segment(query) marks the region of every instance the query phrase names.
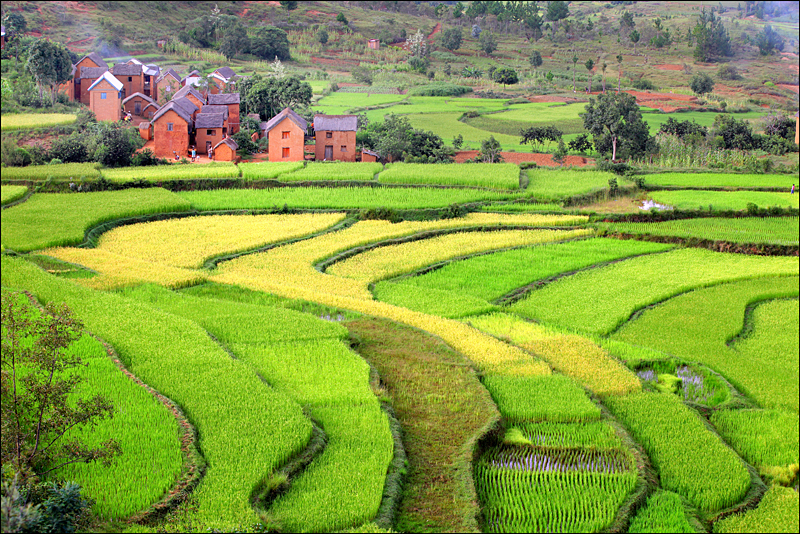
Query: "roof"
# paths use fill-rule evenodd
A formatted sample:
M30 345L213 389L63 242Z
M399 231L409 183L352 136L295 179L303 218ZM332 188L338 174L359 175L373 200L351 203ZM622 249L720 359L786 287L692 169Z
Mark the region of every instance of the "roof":
M118 91L122 90L123 85L111 72L106 70L86 91L90 91L103 80L107 81Z
M265 133L270 131L286 118L288 118L300 128L305 133L307 129L307 121L288 107L282 111L263 125L263 129Z
M226 144L227 146L233 150L237 150L238 149L238 145L232 138L228 137L221 141L216 145L212 148L216 151L218 147L222 144Z
M204 102L204 98L203 98L202 94L193 87L189 85L187 85L176 91L173 98L177 98L186 97L191 94L197 98L200 102Z
M181 80L182 82L191 77L202 77L202 74L196 70L194 70L192 71L186 75L186 77Z
M224 122L224 118L222 113L201 113L196 116L195 121L195 126L197 129L208 128L219 128L223 127Z
M207 105L203 105L200 112L203 114L215 114L219 113L223 114L224 119L228 119L228 110L227 106L221 105L209 105L205 104Z
M141 93L137 92L136 92L124 99L123 98L122 104L124 105L125 104L132 99L137 96L141 98L149 103L154 103L154 101L149 97Z
M112 73L116 76L137 76L143 73L142 64L116 64L112 69Z
M83 79L95 79L100 77L103 73L109 70L105 67L81 67L80 78Z
M87 58L91 60L99 67L104 67L108 70L108 65L102 58L99 54L93 52L86 55L81 58L78 62L79 63Z
M158 76L160 72L160 67L154 64L147 64L142 67L143 69L144 74L152 76Z
M143 122L140 122L138 128L141 130L145 129L149 129L151 125L150 126L150 122L145 121L141 121Z
M148 104L142 109L143 114L148 108L152 107L156 110L160 109L160 107L157 103L153 102L152 102Z
M230 67L224 66L226 67L221 67L215 70L213 74L218 74L226 80L227 80L237 75Z
M185 97L179 97L177 98L173 97L172 102L183 110L190 115L194 114L194 113L200 109L192 101Z
M142 62L135 58L132 58L125 62L127 64L137 64L142 65Z
M314 115L314 131L357 131L358 119L357 115Z
M376 152L372 150L366 149L362 149L362 154L367 154L373 156L377 158L380 158L380 155Z
M193 124L191 113L187 113L185 109L177 105L174 101L170 101L156 112L151 121L151 125L158 120L162 116L166 113L171 110L177 114L184 120L191 125Z
M180 76L171 68L169 68L160 75L156 81L159 82L169 75L173 77L176 81L180 82L181 80Z
M240 95L237 91L236 93L230 93L208 94L208 103L212 105L240 104Z

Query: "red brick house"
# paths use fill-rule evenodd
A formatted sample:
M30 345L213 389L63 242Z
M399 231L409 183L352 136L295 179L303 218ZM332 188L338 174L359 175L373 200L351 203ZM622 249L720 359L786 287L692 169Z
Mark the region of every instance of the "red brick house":
M208 94L207 101L208 105L225 105L228 109L228 122L230 135L238 132L240 128L240 97L239 93L220 93L218 94Z
M224 129L224 133L223 137L226 136L229 128L228 119L228 107L223 105L212 105L206 104L201 107L200 113L206 114L222 114L224 123L223 125Z
M108 69L108 65L103 60L99 54L93 52L80 59L74 66L73 71L72 90L71 94L74 101L79 101L86 105L90 104L88 91L88 87ZM93 78L87 74L84 79L82 69L87 68L102 69L97 71L92 71Z
M264 131L269 140L269 162L290 161L303 161L305 137L307 130L307 121L287 107L277 115L268 121L265 126Z
M90 86L106 72L108 72L108 69L101 67L80 67L80 73L78 76L78 83L74 84L75 99L86 105L90 105L90 99L88 90Z
M175 100L171 101L159 109L155 114L151 122L153 126L154 154L158 157L174 158L175 156L186 157L190 146L190 137L194 124L191 108L184 103L194 106L184 98L182 102Z
M90 96L90 109L95 114L98 121L118 121L121 117L121 107L123 84L107 70L87 89Z
M222 67L215 70L209 77L216 81L216 87L211 85L210 90L211 93L216 94L223 92L234 92L236 87L236 82L235 78L239 76L229 67Z
M367 149L363 149L361 159L362 162L376 162L380 160L379 154L371 150Z
M165 94L173 94L181 88L181 77L171 68L165 71L156 79L154 95L150 96L158 103L159 98Z
M315 139L316 143L315 150L315 157L317 161L329 161L334 160L356 162L356 135L358 119L356 115L315 115L314 120Z
M190 100L198 109L202 108L206 103L201 93L191 86L185 86L177 91L173 96L173 100L181 98L186 98Z
M144 94L144 74L141 64L116 64L111 70L112 74L123 83L123 99L137 92Z
M135 93L123 99L122 104L124 112L129 112L136 118L146 118L145 109L147 106L155 103L151 98L141 93Z
M226 137L227 133L223 113L198 113L195 118L196 144L198 153L208 153L208 151Z
M218 144L213 147L213 159L216 161L230 161L235 162L237 159L236 151L238 147L237 143L232 138L228 137L219 142Z
M142 116L146 118L149 122L151 120L155 114L161 107L156 103L152 103L145 106L142 111Z

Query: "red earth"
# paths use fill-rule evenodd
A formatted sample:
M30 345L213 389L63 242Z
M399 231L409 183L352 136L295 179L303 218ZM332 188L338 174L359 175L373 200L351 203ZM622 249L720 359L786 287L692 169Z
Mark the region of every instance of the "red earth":
M518 164L525 162L534 162L541 166L559 166L553 160L551 154L533 153L501 152L505 162ZM567 156L564 164L574 166L584 166L593 162L593 160L579 156ZM460 151L455 154L455 163L464 163L466 160L475 158L479 152L478 150L469 150L465 151Z
M308 10L310 11L306 11L307 15L312 15L312 16L316 15L335 16L335 14L331 13L326 13L315 10Z
M437 23L433 30L432 31L427 37L428 40L432 39L434 35L440 31L442 26L441 23Z
M680 71L684 69L682 65L670 64L663 64L661 65L655 65L655 68L662 70L676 71Z

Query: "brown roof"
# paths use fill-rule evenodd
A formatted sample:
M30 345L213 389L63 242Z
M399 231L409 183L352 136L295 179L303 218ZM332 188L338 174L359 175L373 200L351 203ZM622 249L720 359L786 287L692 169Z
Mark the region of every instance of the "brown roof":
M88 58L94 62L98 67L105 67L106 70L108 70L108 66L106 62L102 58L99 54L93 52L84 56L77 62L80 63L84 59Z
M105 67L81 67L80 78L83 79L94 79L99 78L105 72L109 70Z
M195 126L197 129L208 128L221 128L224 124L224 118L222 113L201 113L195 116Z
M265 134L275 127L286 118L288 118L300 128L305 133L307 129L307 121L291 109L287 107L273 118L266 122L263 128Z
M162 80L167 76L172 76L175 80L179 82L181 81L181 77L171 68L170 68L165 71L158 77L156 81L158 82Z
M154 101L149 97L141 93L137 92L136 92L124 99L122 102L123 105L127 103L130 100L137 96L149 103L154 103Z
M227 67L222 67L215 70L214 72L220 75L226 79L230 79L231 77L236 76L236 74L231 68L226 66Z
M232 138L228 137L221 141L216 145L213 147L215 151L223 143L230 147L233 151L238 149L238 145Z
M238 92L234 93L208 94L208 104L215 105L240 104L240 96Z
M153 102L152 102L148 104L142 109L143 114L148 108L152 107L156 110L160 109L160 107L157 103Z
M170 101L156 112L151 121L151 124L155 122L168 111L171 110L175 112L191 126L193 122L192 119L191 113L189 113L183 108L178 105L173 101Z
M116 76L135 76L142 75L143 71L141 64L116 64L112 69L112 73Z
M227 121L228 115L228 107L223 105L209 105L207 104L202 106L200 113L205 114L215 114L219 113L223 114L224 117Z
M186 97L190 94L194 95L198 99L202 102L204 102L204 98L200 92L190 85L187 85L176 91L173 97L174 98Z
M180 97L176 98L174 97L170 102L174 102L176 106L180 107L190 114L193 114L200 109L189 99L185 97Z
M314 131L357 131L358 117L355 115L314 115Z

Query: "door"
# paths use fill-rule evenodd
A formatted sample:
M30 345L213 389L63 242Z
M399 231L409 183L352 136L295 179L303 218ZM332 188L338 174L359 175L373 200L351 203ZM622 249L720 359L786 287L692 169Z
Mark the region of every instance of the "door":
M207 141L206 144L206 153L209 154L212 148L212 143L211 141Z
M137 101L134 104L134 114L138 116L141 115L141 102Z
M331 145L327 145L325 146L324 155L324 159L327 160L332 160L332 154L333 146Z

